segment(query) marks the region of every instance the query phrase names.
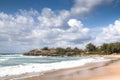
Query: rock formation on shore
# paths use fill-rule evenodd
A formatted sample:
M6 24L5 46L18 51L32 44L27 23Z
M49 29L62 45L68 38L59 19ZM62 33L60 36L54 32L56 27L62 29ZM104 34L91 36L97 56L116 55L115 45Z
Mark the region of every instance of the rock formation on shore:
M105 54L103 55L116 54L120 54L120 42L116 42L114 43L110 43L108 44L104 43L103 45L99 46L95 46L95 45L91 43L87 44L85 49L83 50L76 47L74 48L69 47L65 48L59 48L61 47L57 48L51 48L45 47L42 49L38 49L32 50L26 53L24 53L24 55L33 56L40 56L38 55L47 56L74 56L87 55L91 55L98 54L96 55L101 55Z
M76 48L75 49L67 48L68 49L60 48L55 48L57 49L52 48L48 49L49 48L45 48L41 49L35 49L28 52L24 53L24 55L31 56L41 56L39 55L46 56L73 56L80 55L80 50Z

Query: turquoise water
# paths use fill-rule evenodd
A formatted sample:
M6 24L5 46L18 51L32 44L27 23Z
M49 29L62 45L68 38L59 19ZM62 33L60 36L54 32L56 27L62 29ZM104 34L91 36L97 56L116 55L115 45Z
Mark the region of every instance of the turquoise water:
M41 63L39 64L46 63L52 63L64 61L75 60L77 60L81 58L79 57L55 57L47 56L49 57L43 56L26 56L20 55L14 54L16 55L0 55L0 67L14 66L18 65L22 65L32 63Z
M47 71L60 69L67 68L75 67L85 65L87 63L98 62L103 61L107 61L107 59L101 58L100 57L98 58L82 57L62 57L58 56L60 57L56 56L58 57L44 56L24 56L19 54L15 54L13 55L0 55L0 77L10 76L15 75L19 75L27 73L38 72L42 72Z

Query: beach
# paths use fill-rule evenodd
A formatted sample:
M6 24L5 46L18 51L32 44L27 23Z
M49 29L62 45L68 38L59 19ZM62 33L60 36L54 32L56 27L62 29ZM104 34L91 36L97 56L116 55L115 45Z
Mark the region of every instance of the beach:
M83 66L71 68L66 69L62 69L48 72L45 72L45 73L34 76L23 78L17 79L18 80L120 80L120 58L119 60L120 56L118 55L108 55L110 56L105 56L103 57L108 58L113 59L113 60L105 62L99 62L93 63L89 63Z

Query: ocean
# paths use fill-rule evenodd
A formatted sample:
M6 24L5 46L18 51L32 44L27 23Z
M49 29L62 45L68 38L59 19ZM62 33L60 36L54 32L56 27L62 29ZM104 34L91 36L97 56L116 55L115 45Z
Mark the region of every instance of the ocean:
M56 56L58 57L44 56L24 56L20 54L16 54L12 55L13 54L8 55L8 54L6 55L0 55L0 77L12 76L25 74L28 73L39 72L43 72L47 71L56 70L60 69L69 68L85 65L87 63L99 62L104 61L108 61L108 59L105 59L101 57L92 58L90 57L83 57L85 56L81 57L64 57Z

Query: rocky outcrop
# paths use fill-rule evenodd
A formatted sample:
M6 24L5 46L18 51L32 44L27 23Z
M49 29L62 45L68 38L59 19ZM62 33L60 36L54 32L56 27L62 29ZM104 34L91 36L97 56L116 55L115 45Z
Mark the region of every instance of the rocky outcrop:
M34 49L36 50L32 50L26 53L24 53L24 55L31 56L41 56L39 55L46 56L57 56L56 51L55 49L50 49L46 50L40 49Z
M80 55L80 50L76 48L73 49L69 48L63 49L65 48L55 48L57 49L51 48L49 49L46 47L47 48L39 49L32 50L26 53L24 53L24 55L31 56L41 56L39 55L46 56L76 56Z

